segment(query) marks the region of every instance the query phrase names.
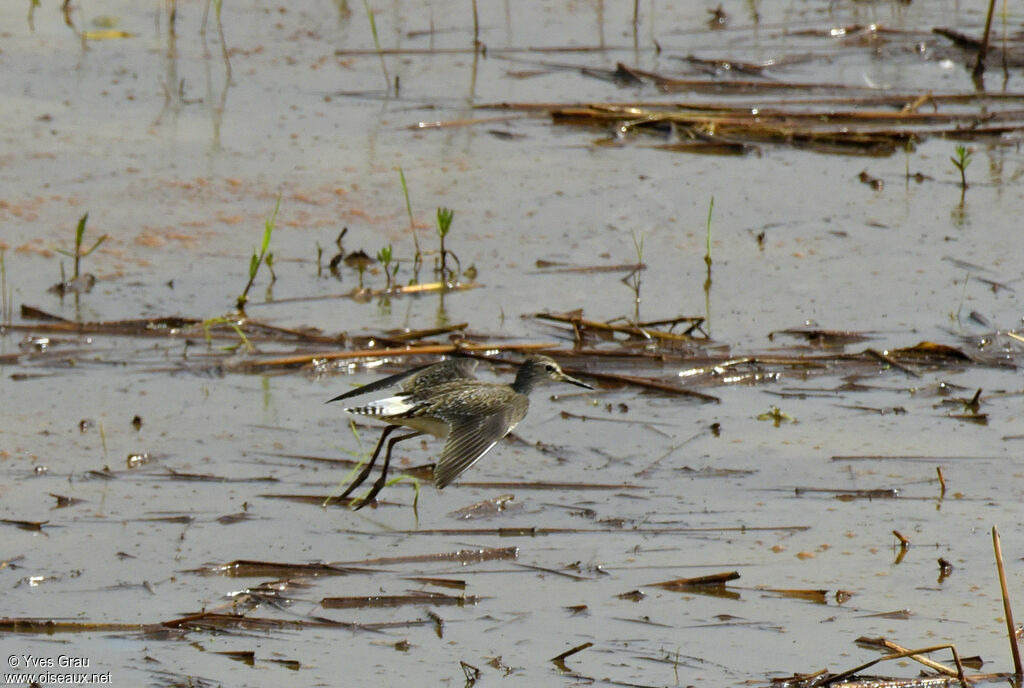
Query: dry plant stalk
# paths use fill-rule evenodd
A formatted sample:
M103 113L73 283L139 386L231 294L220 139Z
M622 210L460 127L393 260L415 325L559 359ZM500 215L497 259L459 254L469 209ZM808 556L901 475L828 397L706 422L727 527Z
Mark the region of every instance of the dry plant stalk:
M868 662L830 677L821 683L822 687L841 682L845 679L881 662L894 660L909 657L915 659L920 655L948 648L952 653L957 669L957 677L962 687L967 688L969 685L963 671L963 667L955 646L951 644L945 644L913 650L906 650L874 659Z
M992 532L993 544L1002 597L1004 612L1014 665L1014 672L1017 677L1022 676L1022 669L1020 653L1015 631L1015 626L1009 596L1000 539L997 528L993 525Z

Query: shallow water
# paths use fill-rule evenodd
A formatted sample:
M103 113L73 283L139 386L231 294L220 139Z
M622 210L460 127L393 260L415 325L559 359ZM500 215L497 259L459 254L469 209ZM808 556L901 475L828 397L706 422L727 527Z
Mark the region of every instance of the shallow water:
M1019 326L1021 155L1013 140L976 142L963 207L950 142L936 137L891 158L838 156L768 145L743 158L672 154L630 140L617 148L596 144L607 132L554 125L547 117L472 107L493 102L687 101L646 86L624 87L538 62L677 73L686 54L756 61L780 55L814 57L772 73L788 81L881 85L894 92L972 90L962 57L929 32L938 25L978 35L984 17L958 4L761 3L759 23L737 6L727 30L710 31L704 6L645 9L634 45L631 14L602 4L480 4L484 58L435 51L472 46L472 19L463 3L407 3L374 7L383 46L436 50L383 58L400 95L388 95L363 8L323 2L299 10L258 3L225 4L223 16L233 75L228 85L214 29L200 41L201 2L180 2L176 40L170 41L161 4L84 2L72 17L79 30L108 15L134 37L82 43L48 2L27 26L23 7L2 7L3 160L0 217L10 300L83 322L170 315L209 318L230 314L278 193L282 204L272 244L278 281L257 280L248 311L263 322L351 335L463 322L484 341L569 344L531 314L580 308L595 321L635 315L624 271L581 274L537 269L537 259L587 266L636 262L635 238L644 240L640 319L706 315L712 342L693 345L694 362L637 363L589 358L572 365L669 380L713 354L821 353L775 332L805 324L872 334L845 351L896 349L927 339L989 357L994 338L1012 364L1021 346L1002 332ZM909 648L954 642L962 655L982 655L986 670L1010 670L989 528L1001 529L1012 596L1021 598L1021 382L1012 366L913 366L919 377L885 365L837 364L820 371L752 364L698 382L719 404L607 386L592 394L550 387L536 394L529 418L458 483L442 492L402 483L383 492L381 506L356 513L267 495L328 495L349 471L308 457L350 460L373 445L375 429L352 431L327 398L405 365L403 361L241 375L244 352L229 358L201 340L54 334L42 353L22 329L1 336L0 517L46 523L39 531L4 525L4 615L98 624L155 624L231 603L231 594L275 578L199 575L198 569L239 560L348 563L500 547L518 547L514 559L353 564L373 571L307 579L284 610L266 602L248 615L279 620L329 619L362 625L190 632L169 640L127 629L2 635L9 656L79 656L118 685L246 685L464 682L459 662L527 684L725 685L827 668L840 671L878 656L853 640L882 635ZM406 176L420 243L434 250L433 216L438 205L456 210L449 247L478 272L476 289L421 297L311 299L352 291L358 278L346 268L340 282L325 270L342 226L346 251L393 245L407 283L413 251L398 167ZM89 211L86 244L105 232L111 237L83 263L100 281L79 298L49 293L79 217ZM324 610L322 597L393 595L420 590L478 597L475 605L433 607L443 632L424 606ZM666 591L652 583L736 570L725 595ZM914 35L844 41L806 32L873 22ZM987 426L950 418L944 397L971 397L980 387ZM509 493L514 507L488 519L461 519L454 511ZM706 221L712 197L713 283L704 303ZM507 116L483 125L413 130L416 123ZM835 490L898 489L898 498L838 499ZM824 604L773 594L762 588L825 590ZM565 660L576 674L563 677L550 659L587 641L594 644ZM504 52L526 46L605 46L585 52ZM428 464L438 446L402 451L406 465ZM408 580L416 576L463 580L464 591ZM777 426L758 417L774 406L798 421ZM894 528L914 543L897 565ZM885 182L879 192L856 180L862 169ZM880 673L916 674L909 666L882 666ZM252 651L251 665L220 653ZM576 484L551 491L520 482ZM84 501L57 509L54 494ZM131 469L125 457L143 454L151 460ZM940 582L938 556L954 565ZM1022 91L1017 70L1005 90ZM931 179L905 182L906 169Z

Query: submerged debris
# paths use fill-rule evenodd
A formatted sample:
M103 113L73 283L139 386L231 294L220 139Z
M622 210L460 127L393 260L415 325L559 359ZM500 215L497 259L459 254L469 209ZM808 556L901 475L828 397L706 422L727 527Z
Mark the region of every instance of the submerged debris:
M461 595L455 596L434 592L420 592L401 595L381 595L346 597L326 597L321 599L320 604L324 609L382 608L397 607L409 605L454 606L462 607L468 605L472 606L478 604L481 598L470 595Z

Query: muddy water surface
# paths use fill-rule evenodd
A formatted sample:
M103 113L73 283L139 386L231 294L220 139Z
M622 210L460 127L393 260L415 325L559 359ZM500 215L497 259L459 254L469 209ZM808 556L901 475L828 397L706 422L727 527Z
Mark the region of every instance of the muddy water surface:
M496 103L719 102L726 96L661 92L649 84L624 84L580 72L617 65L696 79L690 56L748 61L799 57L769 73L771 79L903 92L974 92L965 56L930 31L940 25L979 36L984 16L957 3L764 3L729 7L726 27L712 31L705 6L643 8L635 36L629 3L480 3L480 37L488 53L473 56L473 19L465 3L421 2L374 6L381 46L408 52L384 55L385 78L362 5L321 2L298 8L254 2L224 4L230 77L211 14L204 42L201 2L179 2L174 37L161 3L81 2L68 29L53 2L35 10L33 31L21 5L3 7L0 230L10 305L0 339L0 514L5 522L0 572L4 617L64 622L44 632L3 631L0 644L14 659L79 657L116 685L463 684L465 661L487 680L517 680L524 685L728 685L827 668L837 672L878 656L853 644L861 636L884 636L908 648L952 642L996 672L1010 669L989 531L995 523L1004 535L1011 594L1022 598L1021 465L1020 342L1007 332L1020 326L1022 159L1012 135L975 142L963 204L952 141L935 136L890 157L835 155L765 144L743 156L686 155L653 148L662 140L552 124L546 113L476 107ZM318 505L351 470L325 460L358 459L377 438L370 426L353 433L327 398L407 364L367 360L253 372L245 362L292 345L255 342L256 353L220 351L238 340L53 333L19 311L23 304L78 322L173 316L203 319L229 316L278 195L282 203L272 244L277 282L259 274L247 312L253 319L350 337L463 323L478 342L571 344L564 332L529 316L578 309L594 321L637 316L626 270L575 273L537 266L538 260L578 267L636 263L641 240L640 320L704 315L709 339L687 344L668 362L563 357L577 371L625 373L696 386L719 404L599 384L597 393L547 387L515 434L444 492L400 482L363 512ZM410 282L414 251L398 168L406 177L419 242L433 253L436 207L456 210L448 247L477 272L474 289L415 297L347 299L359 279L350 267L333 277L326 267L343 226L345 252L394 246L402 285ZM52 294L79 218L89 212L85 243L110 236L82 265L99 280L90 294ZM844 363L837 354L911 346L933 341L975 356L974 362ZM339 564L341 576L264 569L235 578L211 568L239 561ZM776 332L808 324L870 337L828 351ZM336 609L320 600L426 592L466 598ZM666 589L654 583L731 571L741 574L723 590ZM773 366L771 355L835 354L825 367ZM203 610L247 614L252 623L180 621ZM432 442L400 452L403 466L429 464L439 447ZM693 376L679 374L730 355L762 359ZM498 497L507 509L471 519L457 510ZM707 218L712 199L710 291L705 299ZM897 564L894 528L914 543ZM386 278L375 266L363 285L380 290ZM1005 92L1022 92L1020 71L1010 71ZM508 379L511 369L483 366L485 377ZM912 677L917 667L892 665L882 672ZM588 642L560 668L549 660ZM989 72L987 88L1003 90L1002 73ZM857 180L862 170L883 183L880 190Z

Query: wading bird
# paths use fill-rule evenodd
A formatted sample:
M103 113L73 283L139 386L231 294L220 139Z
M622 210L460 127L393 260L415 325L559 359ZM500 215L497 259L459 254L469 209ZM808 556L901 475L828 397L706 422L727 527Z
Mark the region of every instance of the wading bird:
M455 358L409 370L377 381L331 399L329 403L398 385L401 391L394 395L344 409L350 413L387 423L366 466L339 498L345 498L367 479L388 437L399 428L408 428L413 431L393 437L388 443L381 474L367 495L354 507L357 511L374 499L385 485L393 447L399 442L426 434L447 440L433 470L435 487L443 489L482 457L526 416L529 404L528 395L539 383L564 382L589 389L593 387L563 372L557 362L544 355L531 355L524 360L511 384L483 382L473 376L478 361L467 358Z

